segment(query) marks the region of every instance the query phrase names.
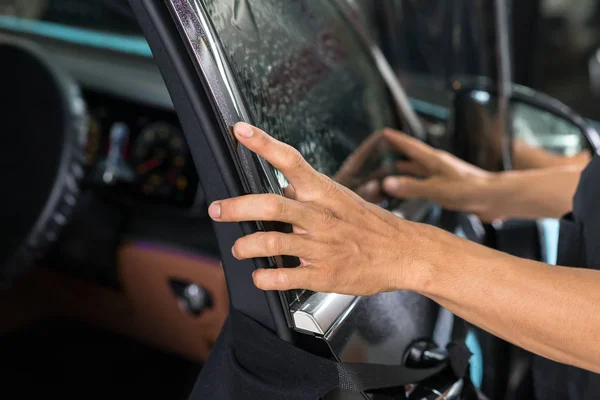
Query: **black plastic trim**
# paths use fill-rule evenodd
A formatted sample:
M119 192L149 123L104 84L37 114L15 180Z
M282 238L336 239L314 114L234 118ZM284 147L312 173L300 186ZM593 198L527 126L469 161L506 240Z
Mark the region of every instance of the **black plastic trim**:
M202 187L209 202L221 199L245 194L231 154L223 138L222 129L216 117L214 106L206 92L206 84L197 72L186 47L164 2L153 0L128 0L140 24L160 69L174 104L188 142L200 179ZM263 292L254 286L251 273L256 269L270 266L265 259L239 261L231 255L231 248L238 238L257 231L257 224L249 223L214 224L220 250L232 307L244 313L275 332L284 339L291 340L291 336L277 292Z

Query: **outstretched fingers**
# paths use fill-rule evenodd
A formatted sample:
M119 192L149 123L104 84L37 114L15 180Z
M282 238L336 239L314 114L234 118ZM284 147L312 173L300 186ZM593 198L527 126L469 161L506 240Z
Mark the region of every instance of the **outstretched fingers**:
M438 184L431 179L424 179L424 180L405 176L395 177L389 177L384 180L383 184L383 188L386 193L397 198L403 198L407 199L412 198L423 198L435 200L438 195L440 189Z
M260 195L249 195L217 201L212 203L209 208L209 214L215 221L224 222L265 221L278 221L288 223L305 229L311 222L311 209L302 203L296 201L276 194L262 194Z
M273 232L258 232L241 238L236 241L232 249L232 254L238 259L245 259L261 257L288 256L295 256L304 259L314 255L315 249L318 245L302 234L290 233Z
M389 143L398 151L414 161L427 168L430 173L436 171L439 165L439 151L417 139L400 132L389 129L385 129L384 134Z
M253 152L262 157L282 173L294 187L297 192L309 188L313 188L315 179L320 179L319 175L302 156L300 152L291 146L284 143L272 137L260 129L246 123L239 122L234 127L234 133L239 142Z
M317 269L312 266L301 266L303 267L291 268L263 269L256 270L253 275L254 283L259 289L266 290L275 290L282 291L296 289L305 289L319 291L319 274Z

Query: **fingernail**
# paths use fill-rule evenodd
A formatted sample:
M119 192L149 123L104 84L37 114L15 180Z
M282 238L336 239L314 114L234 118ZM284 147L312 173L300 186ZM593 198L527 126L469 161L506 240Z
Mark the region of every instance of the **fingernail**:
M231 252L235 259L236 258L237 260L237 257L235 253L235 247L234 245L231 249Z
M259 270L255 270L252 274L253 281L256 287L262 290L263 288L264 290L264 286L263 284L264 282L259 281L259 276L260 278L261 273L259 273L260 269Z
M216 219L220 218L221 216L221 205L217 202L213 202L209 207L208 211L211 218Z
M398 179L394 178L385 178L383 184L385 190L393 190L398 189L401 185L401 184Z
M376 191L378 188L379 190L379 183L376 181L369 181L365 186L365 190L369 192Z
M239 135L245 138L249 138L253 136L254 134L254 130L251 125L250 125L246 123L237 123L235 126L235 132Z

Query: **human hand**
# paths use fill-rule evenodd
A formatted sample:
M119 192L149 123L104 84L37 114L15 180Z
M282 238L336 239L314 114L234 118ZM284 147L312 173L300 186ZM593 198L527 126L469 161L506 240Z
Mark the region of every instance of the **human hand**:
M427 271L428 260L445 252L439 249L440 237L453 236L430 226L408 222L364 200L354 193L314 170L294 148L276 140L260 130L240 122L233 128L239 143L261 156L286 176L290 184L285 197L272 194L250 195L217 201L210 205L209 214L217 222L261 221L279 221L292 224L294 233L259 232L238 239L232 249L233 256L239 259L285 255L298 257L302 264L296 268L257 270L254 275L255 285L264 290L310 289L314 291L364 295L401 289L414 289L422 271Z
M384 195L381 185L382 178L387 175L385 168L379 168L373 173L372 171L368 176L364 176L365 171L369 171L368 165L373 159L380 160L382 152L388 150L389 145L385 139L382 131L376 131L360 144L356 150L346 159L332 179L341 185L353 191L365 200L377 204L383 199Z
M431 200L448 209L472 213L487 223L503 217L503 210L495 185L497 174L491 173L468 163L447 152L435 149L416 139L397 131L386 129L384 133L385 137L396 150L408 157L410 161L398 161L396 169L399 173L410 175L389 177L384 180L383 188L387 194L400 198L423 198Z

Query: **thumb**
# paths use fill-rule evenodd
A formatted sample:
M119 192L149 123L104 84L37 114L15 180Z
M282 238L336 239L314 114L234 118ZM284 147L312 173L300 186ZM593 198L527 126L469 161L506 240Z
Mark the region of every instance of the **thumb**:
M383 188L386 193L397 198L403 198L407 199L412 198L422 198L431 199L434 195L434 189L433 182L429 179L424 180L411 177L387 177L383 183Z

